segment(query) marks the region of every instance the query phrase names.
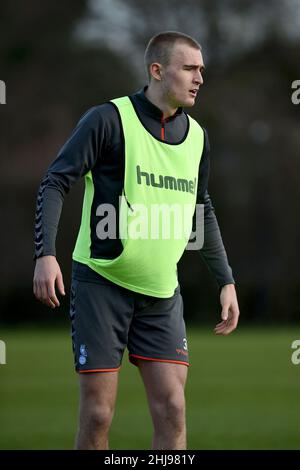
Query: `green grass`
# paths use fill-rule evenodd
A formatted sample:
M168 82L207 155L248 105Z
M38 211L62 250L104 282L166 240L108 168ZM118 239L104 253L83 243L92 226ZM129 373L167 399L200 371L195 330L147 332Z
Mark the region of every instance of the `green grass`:
M189 329L188 334L191 365L186 388L187 408L188 449L300 449L300 443L300 393L300 367L291 363L291 344L294 339L300 339L300 332L298 328L249 329L241 328L230 337L215 337L212 332L205 329ZM78 393L77 376L74 372L68 329L24 329L22 330L1 330L0 338L6 342L8 364L0 366L0 449L72 449L77 422ZM121 371L116 411L110 435L110 449L149 449L151 440L152 427L143 386L137 368L130 364L125 353Z

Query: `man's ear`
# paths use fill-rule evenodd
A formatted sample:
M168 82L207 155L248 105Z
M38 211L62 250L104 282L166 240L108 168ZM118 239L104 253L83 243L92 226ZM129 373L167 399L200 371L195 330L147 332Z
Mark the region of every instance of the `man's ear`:
M152 63L150 66L150 72L152 77L156 80L161 81L161 77L162 73L161 68L161 64L157 63Z

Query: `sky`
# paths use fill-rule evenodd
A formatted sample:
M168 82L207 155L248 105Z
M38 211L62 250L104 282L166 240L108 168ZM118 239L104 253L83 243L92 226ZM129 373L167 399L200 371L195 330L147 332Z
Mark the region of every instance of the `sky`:
M204 46L206 64L209 64L211 57L216 58L216 45L214 41L213 28L216 24L219 32L220 56L228 60L244 53L263 42L272 32L276 31L280 38L290 41L300 41L300 0L266 0L262 2L245 1L238 4L232 0L218 0L214 3L209 15L201 7L201 3L196 0L189 0L182 2L170 0L161 5L159 18L155 9L156 2L152 2L153 10L149 10L149 1L144 15L138 15L131 2L116 0L89 0L87 13L77 24L74 31L75 38L96 46L105 45L122 54L135 64L140 65L146 43L151 36L162 30L173 30L182 31L194 37ZM143 48L137 38L145 37L145 43Z

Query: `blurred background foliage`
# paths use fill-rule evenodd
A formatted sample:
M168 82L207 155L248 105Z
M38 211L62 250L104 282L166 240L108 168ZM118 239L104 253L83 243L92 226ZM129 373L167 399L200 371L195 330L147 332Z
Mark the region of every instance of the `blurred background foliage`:
M202 45L206 69L203 86L194 109L187 110L207 129L211 144L211 172L209 189L236 281L243 321L266 323L275 322L296 322L299 318L298 295L300 284L297 242L299 236L298 205L300 193L299 125L300 107L291 103L291 83L300 78L300 0L267 1L262 2L223 0L152 1L118 0L28 1L15 0L1 4L0 23L0 79L6 82L8 104L0 106L1 248L0 323L58 321L67 318L68 298L62 301L63 316L59 311L49 311L35 300L32 293L33 259L33 232L36 194L43 175L83 113L90 107L115 97L134 92L147 83L143 63L143 52L150 37L162 30L179 30L196 38ZM217 285L198 255L187 251L180 263L179 272L188 320L198 322L217 319L220 310ZM81 181L66 198L57 241L57 253L68 292L70 283L71 255L80 221L83 186Z

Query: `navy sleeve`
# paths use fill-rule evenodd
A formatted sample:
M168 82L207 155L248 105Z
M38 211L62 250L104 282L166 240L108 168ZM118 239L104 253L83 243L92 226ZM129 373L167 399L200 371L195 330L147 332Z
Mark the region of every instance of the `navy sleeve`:
M71 187L94 166L99 154L104 151L107 144L107 135L106 128L103 122L103 117L104 113L99 112L100 107L104 111L109 104L105 104L90 109L84 114L73 131L70 137L59 152L57 157L49 167L39 187L36 205L35 226L35 248L34 259L47 255L56 255L55 244L58 226L64 200Z
M221 234L211 199L207 190L208 186L210 166L210 146L207 132L204 128L204 147L199 170L197 194L197 204L204 204L204 242L203 246L199 251L201 257L216 280L220 289L225 284L235 283L232 273L232 269L229 265Z

